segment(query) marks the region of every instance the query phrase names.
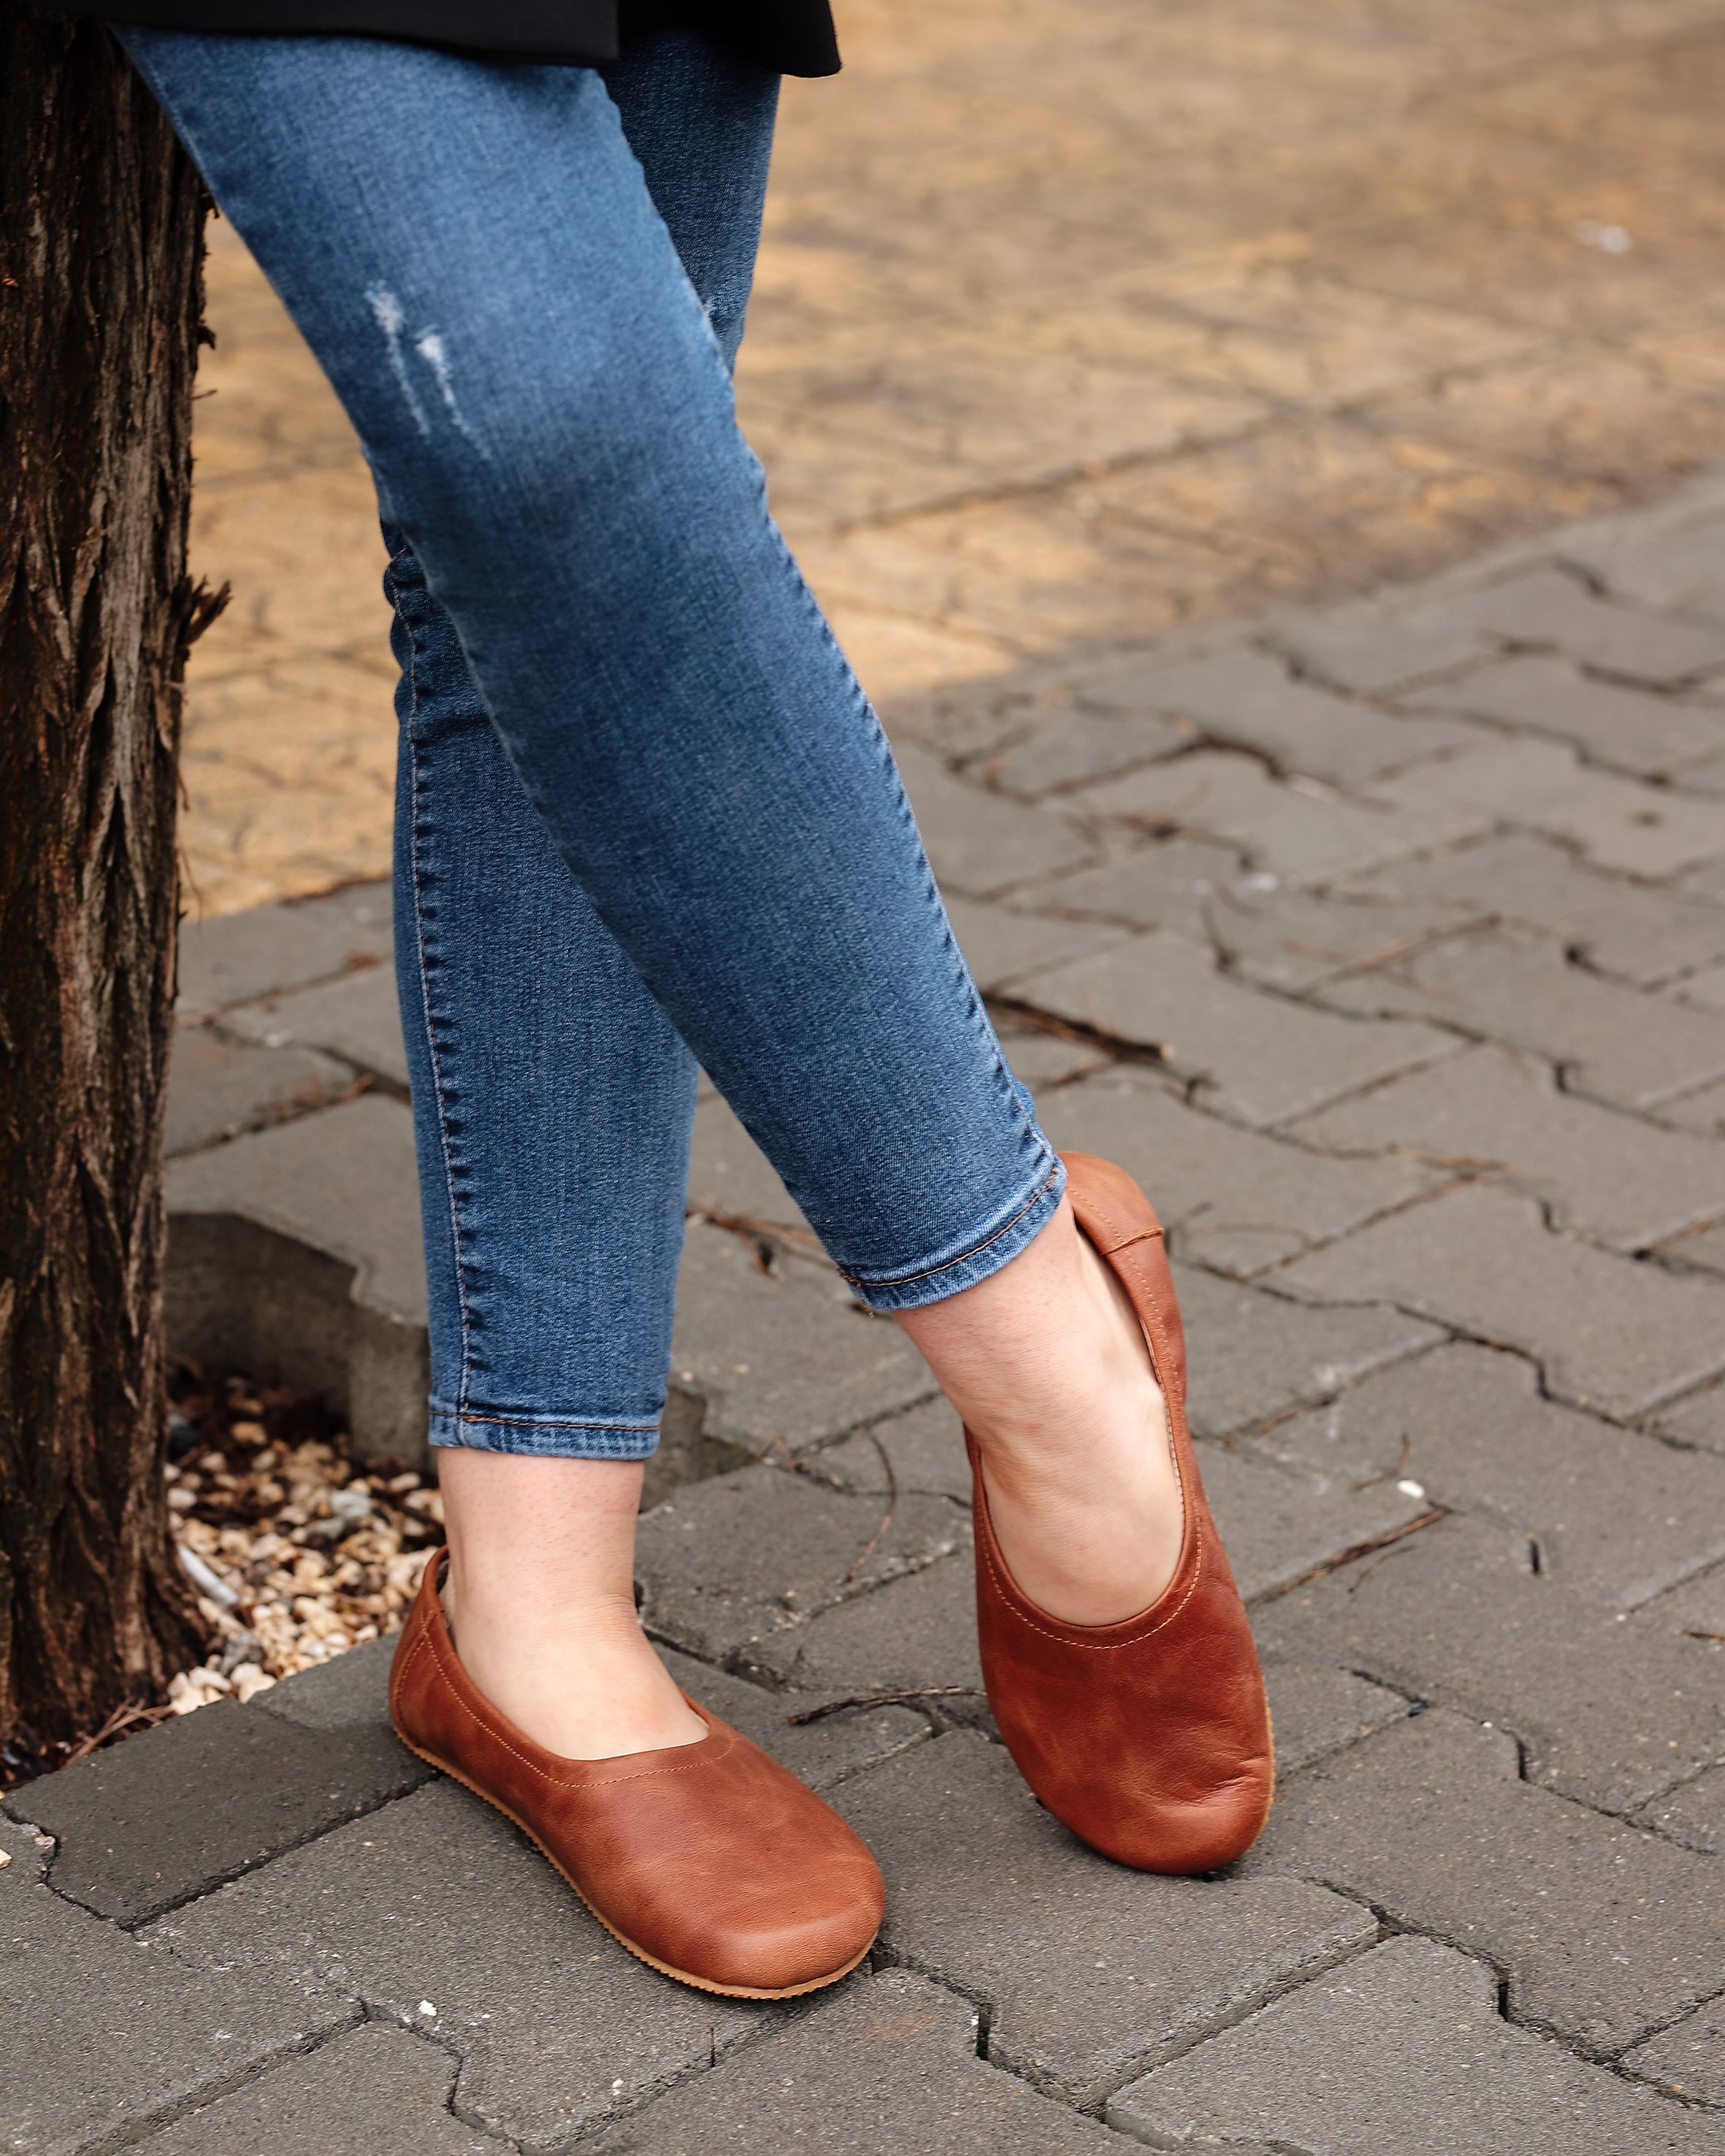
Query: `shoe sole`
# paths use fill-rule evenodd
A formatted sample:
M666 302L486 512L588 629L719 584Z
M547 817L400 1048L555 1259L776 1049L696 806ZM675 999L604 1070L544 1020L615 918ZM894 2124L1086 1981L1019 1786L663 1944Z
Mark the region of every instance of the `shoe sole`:
M859 1966L876 1943L874 1937L852 1958L833 1971L795 1985L776 1988L730 1985L693 1974L656 1957L617 1928L592 1902L531 1826L510 1808L457 1768L408 1739L397 1729L398 1738L421 1760L456 1781L507 1819L523 1833L564 1880L593 1917L626 1951L657 1972L697 1989L711 1994L750 1999L773 2000L806 1995L837 1983Z

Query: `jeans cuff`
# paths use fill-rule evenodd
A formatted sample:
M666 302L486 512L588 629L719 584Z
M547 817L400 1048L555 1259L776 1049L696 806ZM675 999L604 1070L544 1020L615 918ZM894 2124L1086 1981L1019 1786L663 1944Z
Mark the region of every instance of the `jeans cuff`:
M882 1313L918 1308L948 1298L998 1272L1034 1240L1056 1210L1066 1188L1066 1170L1057 1155L1048 1152L1041 1166L1035 1183L1009 1205L1005 1214L955 1256L914 1272L878 1281L845 1276L854 1293L869 1309Z
M651 1456L659 1442L658 1424L626 1421L518 1414L471 1408L459 1410L433 1399L427 1436L433 1447L459 1447L543 1457L640 1461Z

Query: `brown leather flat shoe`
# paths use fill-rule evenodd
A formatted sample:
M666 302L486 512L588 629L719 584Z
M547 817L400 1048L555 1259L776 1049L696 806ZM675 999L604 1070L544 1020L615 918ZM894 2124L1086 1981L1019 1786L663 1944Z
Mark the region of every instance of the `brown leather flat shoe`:
M1186 1371L1182 1330L1160 1223L1137 1184L1113 1164L1089 1155L1064 1156L1077 1222L1122 1282L1145 1328L1165 1401L1185 1510L1182 1548L1171 1582L1156 1602L1136 1615L1109 1625L1084 1626L1054 1619L1026 1598L1011 1576L994 1536L976 1441L966 1434L973 1471L980 1644L988 1700L1007 1748L1032 1790L1057 1817L1096 1850L1138 1869L1182 1875L1213 1870L1240 1856L1259 1835L1269 1812L1274 1786L1273 1743L1262 1677L1249 1626L1204 1496L1185 1417Z
M598 1919L630 1952L667 1975L705 1990L749 1999L795 1996L834 1983L862 1961L883 1916L883 1883L873 1856L857 1835L795 1776L692 1699L709 1733L694 1743L595 1761L566 1760L538 1747L476 1691L456 1655L437 1594L442 1559L430 1561L394 1659L389 1697L395 1728L407 1746L497 1808L531 1837Z

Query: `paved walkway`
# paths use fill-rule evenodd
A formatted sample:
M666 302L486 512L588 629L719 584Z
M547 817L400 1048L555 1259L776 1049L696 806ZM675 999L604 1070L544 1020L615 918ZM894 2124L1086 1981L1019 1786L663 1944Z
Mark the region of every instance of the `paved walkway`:
M1568 518L1661 497L1697 459L1725 454L1725 331L1718 283L1725 33L1722 0L1037 0L1034 5L842 0L846 72L829 83L789 85L760 275L740 377L744 419L768 467L775 506L888 721L942 747L978 745L998 710L1058 686L1070 661L1105 646L1424 575ZM219 914L387 869L394 732L372 490L351 431L229 227L214 226L210 315L220 341L200 377L194 561L236 600L194 655L186 743L186 853L202 906Z
M219 1702L13 1794L0 1810L0 2143L12 2152L407 2156L499 2150L1023 2152L1210 2147L1254 2156L1721 2156L1725 2135L1725 485L1653 516L1568 531L1541 552L1388 605L1293 617L1203 652L1095 662L1071 702L960 768L913 749L906 768L962 937L1056 1140L1110 1153L1146 1182L1171 1224L1191 1343L1199 1450L1267 1660L1284 1780L1264 1841L1225 1877L1181 1882L1130 1874L1084 1851L1032 1803L991 1733L976 1665L963 1462L952 1421L895 1329L859 1314L719 1099L700 1105L670 1433L640 1545L643 1616L687 1685L827 1792L879 1852L891 1906L873 1968L796 2011L702 1998L633 1963L499 1818L402 1752L386 1726L383 1640L239 1704ZM188 938L171 1138L174 1332L183 1348L330 1387L370 1455L412 1455L424 1397L424 1301L384 889L219 920Z

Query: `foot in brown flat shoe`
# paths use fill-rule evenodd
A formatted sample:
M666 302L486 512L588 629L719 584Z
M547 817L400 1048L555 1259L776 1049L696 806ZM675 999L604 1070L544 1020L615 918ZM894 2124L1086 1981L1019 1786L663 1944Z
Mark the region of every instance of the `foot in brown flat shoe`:
M994 1534L976 1443L967 1434L973 1466L980 1644L988 1700L1009 1751L1033 1790L1056 1816L1092 1846L1135 1868L1177 1874L1211 1871L1243 1854L1261 1831L1274 1791L1273 1749L1267 1703L1251 1631L1205 1497L1186 1421L1184 1340L1161 1227L1149 1203L1129 1177L1105 1160L1066 1155L1069 1194L1079 1227L1117 1276L1144 1327L1166 1410L1184 1513L1180 1548L1170 1584L1149 1607L1113 1625L1083 1625L1057 1620L1026 1597L1012 1576Z
M404 1743L495 1806L528 1833L605 1927L631 1952L665 1974L703 1989L752 1999L795 1996L835 1982L859 1964L873 1943L883 1914L883 1885L872 1856L856 1834L796 1777L693 1700L688 1703L708 1730L700 1742L599 1761L566 1760L538 1747L481 1696L463 1670L449 1637L437 1592L440 1561L431 1562L397 1646L390 1685L391 1716Z

